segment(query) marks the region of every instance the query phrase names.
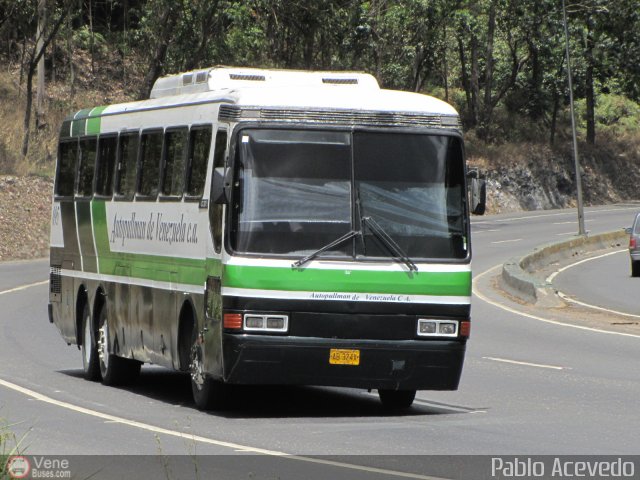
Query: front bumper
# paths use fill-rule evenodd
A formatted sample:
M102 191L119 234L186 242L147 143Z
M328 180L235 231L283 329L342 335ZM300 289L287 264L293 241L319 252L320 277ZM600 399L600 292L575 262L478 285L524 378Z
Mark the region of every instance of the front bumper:
M464 340L359 340L280 336L233 334L226 333L223 337L224 381L236 384L274 384L315 385L378 389L457 390L461 374L466 346ZM329 363L330 349L356 349L360 351L360 364L356 366L348 365L333 365Z

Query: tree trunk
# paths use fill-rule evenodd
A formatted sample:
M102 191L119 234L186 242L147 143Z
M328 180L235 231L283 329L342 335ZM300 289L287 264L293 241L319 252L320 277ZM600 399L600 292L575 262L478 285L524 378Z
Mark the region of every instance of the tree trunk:
M475 125L475 116L473 110L473 106L470 83L468 71L467 71L465 50L461 35L459 33L458 38L458 46L461 69L461 80L463 88L465 92L466 101L467 107L467 120L472 126Z
M493 85L493 58L494 40L496 24L496 9L494 1L490 1L488 19L487 38L485 59L486 63L485 71L484 98L482 112L480 120L479 137L486 139L489 134L489 127L491 122L493 107L492 95Z
M443 22L443 46L442 50L443 64L443 80L445 91L445 100L448 104L449 100L449 91L448 76L449 74L448 69L447 46L448 46L447 39L447 27L446 22Z
M148 71L139 93L138 98L140 100L149 98L150 93L153 87L155 80L161 76L166 58L169 42L171 38L171 32L176 24L178 15L168 4L159 23L159 33L155 53L148 68Z
M36 108L36 128L39 129L44 123L44 114L45 78L45 56L43 53L37 65L37 85ZM36 37L36 51L42 51L44 48L44 33L46 29L46 0L39 0L38 5L38 21Z
M22 148L22 153L23 157L27 156L29 147L30 131L31 115L33 99L32 98L32 84L34 72L35 68L33 67L34 63L32 61L27 74L26 103L25 114L23 126L24 134Z
M587 30L585 50L585 54L587 66L585 72L585 89L586 111L586 122L587 126L586 139L588 144L593 145L595 144L595 138L596 134L595 129L595 102L594 81L593 77L594 73L594 65L593 50L594 46L593 31L593 26L590 20L587 20Z
M479 120L478 116L480 111L479 104L480 91L479 86L479 69L478 48L479 50L478 40L474 32L472 33L470 45L471 49L471 83L470 85L471 89L472 111L473 126L477 125Z
M36 68L41 58L43 57L47 47L52 40L56 35L68 12L68 9L62 9L60 16L49 33L43 36L43 41L40 49L36 48L30 54L27 77L26 100L25 114L23 126L24 128L24 135L22 149L22 154L24 158L28 153L30 134L30 127L32 106L33 100L32 96L33 86L33 77L36 72Z

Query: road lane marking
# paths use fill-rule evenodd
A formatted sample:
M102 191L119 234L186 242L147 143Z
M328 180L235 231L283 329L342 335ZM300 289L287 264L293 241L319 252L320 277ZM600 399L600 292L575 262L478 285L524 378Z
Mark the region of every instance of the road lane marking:
M519 361L507 359L496 357L481 357L484 359L503 363L519 365L539 368L559 370L564 370L567 368L565 367L550 365L533 363L529 362Z
M591 332L612 335L634 338L640 338L640 335L613 331L562 322L527 313L497 302L490 299L481 293L478 289L477 284L480 279L486 275L502 268L503 264L499 264L479 274L474 278L472 283L473 287L472 290L476 297L488 304L513 314L549 324Z
M10 289L2 291L0 291L0 295L8 294L11 293L23 290L37 286L43 285L49 283L49 279L46 280L34 283L24 285L20 286Z
M591 304L578 300L558 290L558 295L564 300L581 306L583 307L627 317L636 318L640 318L640 315L628 313ZM569 269L587 262L629 251L626 247L615 251L581 260L561 268L549 275L546 280L547 282L552 283L557 275Z
M446 412L447 413L455 414L460 413L487 413L487 410L483 409L477 409L470 407L461 406L448 404L434 401L430 400L421 399L417 397L414 399L414 403L416 403ZM378 397L378 394L371 392L361 392L367 396L373 396Z
M602 307L585 303L575 299L568 296L562 292L558 291L558 295L564 300L584 307L618 315L628 317L640 319L640 315L632 314Z
M494 244L511 243L518 242L524 240L521 238L517 239L505 240L498 241L494 241L490 243Z
M502 230L500 229L488 229L484 230L472 230L472 234L477 234L489 232L497 232Z
M566 225L568 224L577 225L577 221L575 220L571 221L559 222L554 222L553 225ZM585 219L585 222L592 222L595 220L593 219Z
M494 222L498 222L503 223L512 221L517 220L527 220L535 218L543 218L548 217L572 215L576 215L575 211L571 212L565 212L542 214L533 215L501 219L481 221L472 221L472 223L477 225L490 223ZM596 210L588 210L584 213L591 215L602 213L624 211L632 210L636 210L636 211L640 209L640 205L637 206ZM587 221L591 221L589 220L585 219Z
M52 398L37 392L7 381L0 378L0 385L12 390L23 394L33 399L79 413L102 419L111 423L118 423L151 432L216 446L257 454L333 467L340 468L396 477L424 480L447 480L440 477L436 477L366 466L289 454L283 452L247 446L239 444L172 430L128 419L86 408Z
M621 249L585 259L580 260L571 264L565 266L561 268L549 275L546 279L547 282L552 283L556 276L561 273L569 269L592 260L594 260L602 258L623 252L628 250L626 248L625 249Z

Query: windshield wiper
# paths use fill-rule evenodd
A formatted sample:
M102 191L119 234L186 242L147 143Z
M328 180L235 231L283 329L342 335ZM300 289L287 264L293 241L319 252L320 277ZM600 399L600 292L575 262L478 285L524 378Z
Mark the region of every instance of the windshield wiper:
M407 255L402 249L384 230L377 222L370 217L361 217L361 222L363 226L367 226L372 232L391 252L398 259L407 265L410 271L418 272L418 268L416 265Z
M297 268L308 262L324 252L347 241L348 240L362 234L361 230L351 230L351 231L342 236L330 243L323 247L293 263L292 266L293 268Z

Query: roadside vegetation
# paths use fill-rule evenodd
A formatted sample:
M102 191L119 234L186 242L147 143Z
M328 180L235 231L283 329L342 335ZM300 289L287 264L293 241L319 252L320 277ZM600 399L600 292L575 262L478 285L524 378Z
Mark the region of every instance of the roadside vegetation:
M53 176L57 131L63 118L77 109L147 97L154 80L163 75L221 64L228 65L302 69L362 70L373 73L384 87L429 93L454 104L463 119L470 163L481 168L491 180L489 194L493 212L506 208L545 208L570 205L575 191L561 3L555 0L524 1L518 0L249 0L0 0L0 153L0 174ZM581 161L586 184L585 201L595 203L635 198L640 174L640 18L636 0L566 0ZM45 68L45 88L37 91L37 68ZM46 15L39 14L39 7L46 7Z
M9 424L7 420L1 417L0 418L0 480L3 480L12 478L6 470L7 464L11 456L23 454L24 450L22 444L25 437L19 438L16 435L13 430L14 425Z

